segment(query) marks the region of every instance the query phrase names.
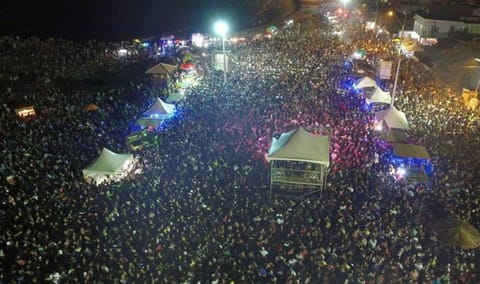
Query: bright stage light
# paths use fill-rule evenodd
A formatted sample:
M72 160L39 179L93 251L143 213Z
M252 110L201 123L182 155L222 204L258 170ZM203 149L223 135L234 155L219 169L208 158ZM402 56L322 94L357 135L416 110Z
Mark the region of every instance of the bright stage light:
M406 169L402 167L398 168L396 173L399 177L403 178L406 174Z

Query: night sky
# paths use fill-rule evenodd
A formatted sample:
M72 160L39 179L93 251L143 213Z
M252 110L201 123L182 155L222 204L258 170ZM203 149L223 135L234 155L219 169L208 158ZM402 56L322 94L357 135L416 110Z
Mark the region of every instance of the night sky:
M107 40L129 39L135 37L144 37L169 33L179 33L177 29L181 29L185 32L203 32L208 31L214 20L219 17L227 18L233 26L232 30L245 27L252 23L255 6L260 0L246 0L240 1L224 0L114 0L53 1L49 0L14 0L3 2L0 8L0 33L5 34L13 34L25 36L32 35L43 37L64 37L72 39L84 39L93 38Z

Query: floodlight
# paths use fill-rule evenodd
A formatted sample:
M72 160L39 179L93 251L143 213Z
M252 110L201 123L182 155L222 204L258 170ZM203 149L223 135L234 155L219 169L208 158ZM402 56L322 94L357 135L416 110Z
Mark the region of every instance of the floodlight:
M222 20L220 20L216 22L214 26L215 33L223 37L227 34L229 28L226 22Z

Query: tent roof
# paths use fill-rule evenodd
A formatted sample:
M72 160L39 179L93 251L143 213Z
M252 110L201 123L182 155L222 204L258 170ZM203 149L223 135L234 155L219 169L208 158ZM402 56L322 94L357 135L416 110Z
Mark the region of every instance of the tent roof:
M402 143L395 143L393 144L392 144L394 148L394 156L404 158L415 158L428 159L430 158L427 150L424 146Z
M395 106L392 106L387 109L382 111L377 112L375 115L376 120L380 122L381 121L385 121L385 122L390 129L394 128L401 129L409 129L409 124L404 113L395 108Z
M146 71L146 74L172 74L177 68L177 66L164 63L160 63L152 67Z
M389 92L385 92L379 88L377 87L372 95L368 98L366 100L368 104L375 103L379 103L390 104L392 99Z
M101 153L99 157L90 164L83 170L83 174L95 173L96 174L109 174L113 175L120 170L121 170L127 161L133 159L133 154L120 154L113 152L107 148L103 148Z
M172 104L167 103L163 102L160 98L157 98L151 108L144 113L142 114L145 116L164 116L173 113L175 110L175 106Z
M377 87L377 84L375 80L367 76L364 77L360 79L355 83L355 87L358 89L366 88L371 87Z
M423 168L417 168L409 167L411 168L406 168L406 173L404 178L409 182L416 183L428 183L429 181L428 177L425 172Z
M136 122L137 125L148 127L149 126L157 127L162 124L163 120L158 118L157 119L148 117L141 117L143 118L139 118Z
M392 131L388 131L388 132L384 137L384 141L391 143L400 143L407 142L407 138L404 133L403 131L399 131L395 129L390 130Z
M476 248L480 246L480 233L472 225L467 222L462 220L452 219L445 220L440 220L434 223L434 230L437 234L439 240L444 243L451 246L458 246L464 249L472 249Z
M273 138L271 144L268 156L268 160L283 160L300 161L321 164L329 166L330 160L329 137L327 136L313 135L305 130L303 127L299 127L298 129L281 134L279 138Z

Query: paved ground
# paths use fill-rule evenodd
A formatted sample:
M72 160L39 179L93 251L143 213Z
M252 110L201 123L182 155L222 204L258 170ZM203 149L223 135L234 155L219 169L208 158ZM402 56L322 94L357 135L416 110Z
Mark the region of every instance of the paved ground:
M462 41L451 39L441 39L438 45L431 47L426 47L424 52L418 53L419 57L428 65L437 76L447 83L454 89L459 91L464 87L474 89L480 77L480 63L475 61L474 58L480 56L480 41L474 40L466 41Z

